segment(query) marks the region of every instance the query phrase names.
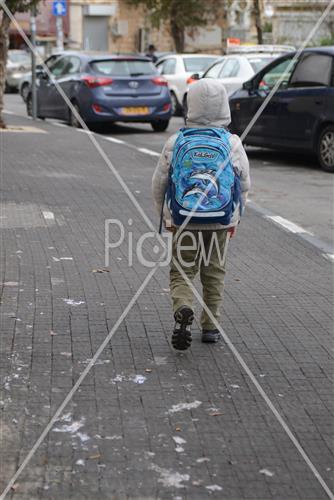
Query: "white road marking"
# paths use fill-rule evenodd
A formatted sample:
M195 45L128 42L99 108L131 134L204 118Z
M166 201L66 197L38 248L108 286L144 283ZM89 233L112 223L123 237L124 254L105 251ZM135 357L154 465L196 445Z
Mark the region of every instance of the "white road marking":
M104 139L117 144L123 144L127 145L128 144L124 141L113 137L109 137L99 136L101 137L105 138Z
M54 220L55 218L54 213L50 211L42 211L43 217L47 220Z
M283 227L289 231L295 234L308 234L314 236L313 233L310 232L306 230L300 226L280 216L272 216L266 215L265 218L271 220L277 224Z
M160 153L155 152L155 151L144 148L136 148L138 151L148 155L160 157Z
M78 129L74 129L78 132L79 132L90 135L95 134L90 130L89 130L77 128Z
M322 254L324 258L334 263L334 254L325 253L323 254Z

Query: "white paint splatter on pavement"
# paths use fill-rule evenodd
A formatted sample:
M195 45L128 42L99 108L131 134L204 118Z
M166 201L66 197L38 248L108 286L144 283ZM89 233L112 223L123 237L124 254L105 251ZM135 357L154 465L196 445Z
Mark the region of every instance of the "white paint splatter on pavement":
M138 374L133 377L130 377L129 380L132 381L137 384L143 384L147 379L148 378L142 375Z
M63 426L56 428L53 429L53 432L68 432L72 434L77 432L84 424L84 421L82 420L80 421L75 421L70 424L64 424Z
M206 490L207 489L210 491L222 491L223 488L220 486L215 484L213 485L206 486Z
M195 400L197 401L195 401L191 403L181 403L171 406L173 407L168 410L169 413L174 413L179 412L185 410L191 410L199 407L202 403L202 402Z
M144 375L138 374L126 377L125 375L121 374L117 374L116 376L111 379L111 383L114 384L118 383L116 382L121 382L128 381L133 382L137 384L142 384L148 379Z
M71 306L76 306L86 303L83 301L76 301L73 299L65 299L64 297L63 301L67 304Z
M189 481L190 477L189 474L180 474L179 472L175 472L158 466L152 463L151 469L160 474L160 478L157 480L165 487L184 488L185 486L182 482Z
M186 440L178 436L173 436L173 440L174 440L176 444L185 444L186 442Z
M270 477L274 476L274 473L269 470L265 468L264 468L260 470L259 473L267 476Z

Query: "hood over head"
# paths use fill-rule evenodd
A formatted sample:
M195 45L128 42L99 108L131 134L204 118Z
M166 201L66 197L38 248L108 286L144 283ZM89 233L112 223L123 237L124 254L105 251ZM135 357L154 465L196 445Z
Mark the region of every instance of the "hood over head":
M221 80L208 78L204 78L190 85L187 97L187 105L188 109L186 122L188 127L219 127L228 126L231 121L230 109L226 90Z

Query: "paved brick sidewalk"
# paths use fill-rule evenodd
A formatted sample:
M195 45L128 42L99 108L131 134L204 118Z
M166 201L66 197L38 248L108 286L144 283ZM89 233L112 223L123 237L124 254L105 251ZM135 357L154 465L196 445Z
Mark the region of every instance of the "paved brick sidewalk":
M171 318L166 268L156 274L20 478L10 499L184 499L269 500L326 499L325 493L226 346L201 345L198 326L191 349L184 354L175 352L170 346ZM127 265L127 244L112 252L109 272L97 273L92 271L104 267L104 222L106 218L132 219L136 239L147 229L109 170L83 133L38 122L44 134L2 133L2 199L1 310L1 374L4 380L2 396L2 487L4 487L148 273L135 259L133 268ZM249 209L238 235L231 245L223 318L224 328L328 484L331 480L333 459L331 418L333 413L331 373L332 369L332 267L313 246L274 226ZM150 196L150 181L156 159L119 145L100 142L147 213L156 221ZM11 122L31 125L31 121L11 117Z

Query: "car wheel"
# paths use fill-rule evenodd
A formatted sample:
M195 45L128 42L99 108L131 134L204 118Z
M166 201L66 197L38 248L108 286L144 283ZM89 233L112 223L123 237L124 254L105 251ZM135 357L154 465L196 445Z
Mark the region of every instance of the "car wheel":
M180 107L178 101L174 92L171 92L171 97L172 113L174 116L178 116L180 112Z
M69 111L69 123L72 127L77 128L82 128L82 126L76 115L73 113L71 109ZM82 119L79 106L76 102L72 102L72 105L73 107L80 116Z
M29 85L28 83L24 83L21 88L21 96L25 103L27 100L28 95L29 93Z
M158 120L160 121L155 121L151 122L151 125L154 131L157 132L163 132L167 129L169 124L169 120Z
M317 152L318 160L322 169L328 172L334 173L334 125L329 125L322 131L319 137Z

